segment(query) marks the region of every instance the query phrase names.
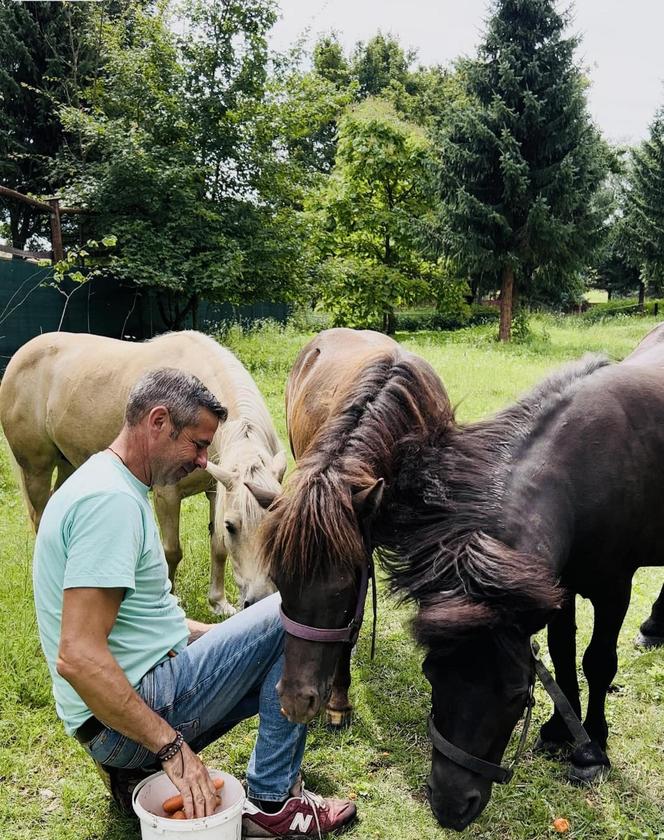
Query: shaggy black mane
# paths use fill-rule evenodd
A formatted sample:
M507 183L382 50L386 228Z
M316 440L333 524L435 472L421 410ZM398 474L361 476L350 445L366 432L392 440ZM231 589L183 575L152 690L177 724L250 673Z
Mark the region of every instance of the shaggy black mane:
M518 553L500 540L500 520L505 501L506 476L539 430L567 405L575 393L594 372L610 363L604 356L590 355L555 372L517 402L487 420L463 426L452 424L432 437L426 445L411 439L401 450L391 504L379 524L379 541L382 562L389 574L392 589L404 599L413 599L421 606L414 628L421 641L463 634L479 625L490 626L501 623L507 616L539 614L560 606L561 594L554 579L548 575L539 558Z

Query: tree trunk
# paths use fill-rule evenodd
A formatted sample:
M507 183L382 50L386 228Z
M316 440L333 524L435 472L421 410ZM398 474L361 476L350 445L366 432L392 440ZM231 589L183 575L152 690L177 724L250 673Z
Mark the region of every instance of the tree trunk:
M609 289L607 291L607 301L610 301L612 298L612 291L613 290Z
M639 283L638 305L642 312L644 307L645 293L645 283L642 278Z
M512 266L506 264L502 270L500 305L500 315L499 338L500 342L509 342L511 338L511 331L514 285L514 272Z

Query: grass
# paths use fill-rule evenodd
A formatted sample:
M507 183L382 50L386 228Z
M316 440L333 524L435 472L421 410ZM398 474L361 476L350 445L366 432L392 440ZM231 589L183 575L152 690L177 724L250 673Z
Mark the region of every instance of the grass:
M79 744L65 736L53 708L48 675L38 644L31 594L32 539L4 447L0 449L0 556L2 575L0 597L0 836L5 840L69 839L118 840L139 836L132 822L118 815ZM569 839L584 840L664 840L664 652L635 650L631 641L664 581L664 569L641 569L636 576L631 605L620 637L617 691L609 695L607 707L611 730L609 747L614 769L608 781L588 789L567 784L564 765L527 753L510 785L495 788L491 804L465 835L473 840L536 840L557 836L550 823L560 815L570 820ZM371 663L366 627L354 658L353 702L357 713L351 730L332 735L316 722L311 728L304 768L312 789L356 798L361 820L346 836L349 840L417 840L455 837L438 827L420 793L428 770L430 750L425 732L429 690L420 670L421 655L408 636L409 607L398 608L386 596L380 595L377 657ZM631 351L655 320L633 318L586 326L577 318L557 319L533 318L528 341L503 348L493 341L494 327L397 337L404 345L428 359L440 373L462 420L480 418L506 404L556 366L587 351L604 352L617 360ZM230 332L224 341L244 360L262 389L281 435L285 441L283 394L287 372L308 335L269 327L258 333ZM189 615L211 621L206 604L208 542L203 499L193 498L184 504L183 541L185 556L179 575L179 591ZM206 750L205 761L242 777L254 738L255 722L250 720ZM588 602L579 601L579 649L589 640L592 616ZM549 703L538 686L534 728L549 716Z

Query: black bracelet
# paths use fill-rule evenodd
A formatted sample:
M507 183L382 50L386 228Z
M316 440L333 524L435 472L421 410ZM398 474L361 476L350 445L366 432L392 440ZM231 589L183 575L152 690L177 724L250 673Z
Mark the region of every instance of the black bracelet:
M163 746L156 754L159 761L163 763L171 759L181 750L184 740L181 732L177 731L175 739L171 742Z

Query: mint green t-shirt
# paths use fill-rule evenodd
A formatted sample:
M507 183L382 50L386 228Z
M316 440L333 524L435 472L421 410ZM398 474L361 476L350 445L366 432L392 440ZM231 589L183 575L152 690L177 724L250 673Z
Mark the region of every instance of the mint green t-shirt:
M92 713L70 684L56 672L56 662L60 638L63 589L79 587L124 588L125 592L116 620L108 639L109 648L134 689L151 668L165 659L169 650L180 650L187 644L188 630L185 615L171 591L166 561L148 496L148 488L109 452L92 455L50 498L41 520L35 546L33 573L34 594L40 637L52 679L57 712L71 735Z

